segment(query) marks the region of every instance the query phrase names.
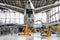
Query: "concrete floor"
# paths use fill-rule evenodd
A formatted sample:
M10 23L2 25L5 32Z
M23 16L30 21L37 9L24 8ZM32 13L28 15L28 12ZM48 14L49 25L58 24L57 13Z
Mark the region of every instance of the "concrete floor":
M12 34L1 36L0 35L0 40L60 40L60 37L54 36L50 37L42 38L39 33L35 33L35 35L33 32L31 36L27 36L15 34L11 35Z

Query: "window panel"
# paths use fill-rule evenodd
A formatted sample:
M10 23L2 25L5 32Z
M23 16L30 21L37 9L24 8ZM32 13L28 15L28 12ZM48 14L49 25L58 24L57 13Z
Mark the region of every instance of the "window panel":
M56 14L56 20L59 20L58 14Z
M58 12L58 7L55 7L55 12L54 10L55 13Z
M6 13L0 12L0 21L2 21L4 23L15 23L20 24L24 24L24 16L20 14L22 13L15 12L15 13L12 11L8 11L10 12L4 12ZM23 21L20 21L21 20Z

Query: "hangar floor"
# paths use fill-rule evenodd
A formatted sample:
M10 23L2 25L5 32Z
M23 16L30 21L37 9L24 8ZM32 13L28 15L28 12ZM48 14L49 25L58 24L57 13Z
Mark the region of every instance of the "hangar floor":
M42 38L39 33L35 33L35 35L33 32L31 36L27 36L15 34L11 35L12 34L0 36L0 40L60 40L60 37L57 37L56 34L54 36L50 37L46 38L48 37L44 38Z

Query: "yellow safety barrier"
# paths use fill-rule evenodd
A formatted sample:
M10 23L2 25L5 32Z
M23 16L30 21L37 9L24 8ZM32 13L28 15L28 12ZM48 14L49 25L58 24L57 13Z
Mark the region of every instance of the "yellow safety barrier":
M49 37L51 35L50 32L50 28L46 28L45 30L44 28L44 35L43 33L44 36Z

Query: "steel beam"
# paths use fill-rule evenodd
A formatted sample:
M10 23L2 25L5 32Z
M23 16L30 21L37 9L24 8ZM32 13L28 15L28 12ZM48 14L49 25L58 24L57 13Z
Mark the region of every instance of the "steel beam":
M11 9L19 12L24 13L24 9L22 8L18 8L20 7L13 6L6 4L0 3L0 7L6 8L7 9Z
M32 0L29 0L31 8L34 9L34 6L32 2L30 1Z
M35 10L35 13L37 13L50 9L55 7L60 6L60 3L55 3L57 4L52 4L45 6L33 9Z

